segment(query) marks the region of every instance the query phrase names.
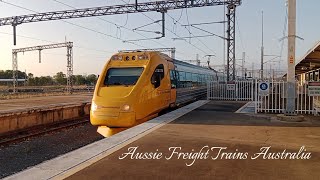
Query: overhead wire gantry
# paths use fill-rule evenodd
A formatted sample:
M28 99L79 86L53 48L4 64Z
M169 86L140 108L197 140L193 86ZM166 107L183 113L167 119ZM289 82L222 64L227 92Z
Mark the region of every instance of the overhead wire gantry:
M72 89L73 85L72 81L73 71L73 52L72 50L73 46L73 42L66 42L64 43L58 43L54 44L42 45L30 47L21 48L17 49L12 49L12 57L13 77L13 90L14 94L16 92L17 82L18 61L18 53L30 51L39 51L39 63L41 63L41 51L45 49L50 49L67 47L67 91L68 93L72 93Z
M237 6L241 5L241 0L175 0L157 1L138 3L138 0L137 0L132 4L127 4L108 6L88 8L78 9L59 11L40 13L25 15L0 18L0 26L11 25L13 26L14 41L14 45L16 45L16 27L21 24L28 23L44 21L59 20L75 18L91 17L100 16L120 14L136 13L145 12L149 12L153 11L162 13L163 16L169 10L188 8L201 7L222 5L226 5L228 9L227 18L228 22L227 37L228 44L227 51L227 80L235 80L235 12ZM164 31L163 34L164 37Z

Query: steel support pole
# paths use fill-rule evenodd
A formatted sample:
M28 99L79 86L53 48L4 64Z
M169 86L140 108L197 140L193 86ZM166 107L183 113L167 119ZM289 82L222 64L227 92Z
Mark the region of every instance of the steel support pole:
M13 93L16 93L16 86L18 85L17 83L17 79L18 73L17 75L18 71L17 73L18 69L18 63L17 54L18 53L14 52L12 54L12 65L13 81Z
M165 13L167 12L162 12L162 37L165 37Z
M135 0L135 9L138 10L138 0Z
M14 23L13 28L13 43L15 47L16 44L16 26Z
M286 112L284 112L288 115L294 115L295 113L295 98L296 94L295 83L295 47L296 27L296 0L288 0L288 61L287 82L287 95Z
M39 63L41 63L41 49L39 49Z
M67 92L71 94L72 94L73 90L73 84L72 80L73 72L73 55L72 46L68 46L67 49Z
M227 19L228 20L227 25L227 81L234 80L235 80L235 19L236 5L234 4L230 4L226 7L228 8Z

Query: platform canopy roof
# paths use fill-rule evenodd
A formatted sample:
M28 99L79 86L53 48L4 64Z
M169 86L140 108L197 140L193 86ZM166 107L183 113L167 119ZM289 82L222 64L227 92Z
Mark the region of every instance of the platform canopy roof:
M320 68L320 41L318 41L315 46L314 46L310 49L307 52L296 65L295 68L296 74L300 74L305 73L310 71L315 70Z

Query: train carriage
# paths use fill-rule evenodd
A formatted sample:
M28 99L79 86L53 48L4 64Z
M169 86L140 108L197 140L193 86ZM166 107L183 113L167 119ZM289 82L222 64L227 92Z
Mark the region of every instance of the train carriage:
M130 127L156 116L161 111L167 108L172 107L197 99L206 95L206 82L223 78L223 74L217 72L213 70L172 59L168 55L158 52L152 51L120 52L112 56L104 68L98 79L92 101L90 116L90 120L93 125L113 127Z

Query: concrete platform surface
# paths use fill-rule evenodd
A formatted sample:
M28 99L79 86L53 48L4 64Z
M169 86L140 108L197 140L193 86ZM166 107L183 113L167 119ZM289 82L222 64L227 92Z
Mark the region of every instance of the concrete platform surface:
M0 114L17 111L23 111L27 109L33 108L39 108L39 109L48 107L49 106L56 106L63 105L76 104L86 102L90 102L92 98L92 94L87 94L68 95L56 96L35 97L23 99L0 100Z
M303 124L293 125L277 123L272 123L269 118L250 116L243 114L238 114L232 113L245 104L240 102L210 102L170 123L134 142L83 170L78 172L66 179L72 180L91 179L320 179L320 129L319 124L311 125ZM300 149L304 147L303 153L311 152L310 159L271 159L273 154L264 156L256 154L263 151L270 146L267 153L284 153L284 151L297 154ZM210 150L208 159L196 159L193 163L191 152L198 152L202 149L203 154L207 150L206 146L226 148L221 151L229 154L218 154L218 149ZM146 159L142 156L135 156L139 153L149 153L162 152L162 158L158 159ZM173 147L178 147L175 152L190 153L188 154L172 154ZM133 152L136 147L133 157L127 152ZM247 157L238 155L247 153ZM217 157L217 160L211 159ZM273 158L277 158L275 154Z

